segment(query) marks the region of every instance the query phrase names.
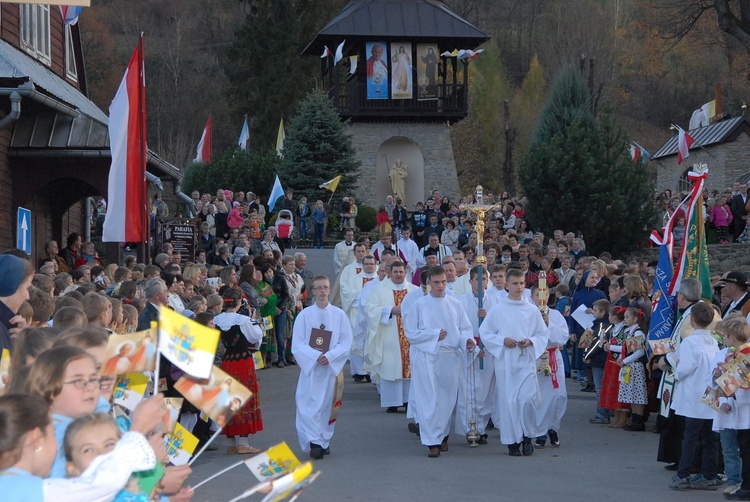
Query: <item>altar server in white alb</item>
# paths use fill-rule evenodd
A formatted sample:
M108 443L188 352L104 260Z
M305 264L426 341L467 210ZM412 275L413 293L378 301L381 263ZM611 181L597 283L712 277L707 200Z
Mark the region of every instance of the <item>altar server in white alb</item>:
M537 437L534 443L535 448L544 448L548 438L552 447L560 446L558 434L563 416L566 412L568 399L565 383L565 375L563 361L560 348L566 344L569 337L568 326L564 316L558 311L552 308L547 308L541 311L544 322L547 326L548 338L546 349L547 357L544 359L544 352L537 362L537 367L539 387L542 402L537 417L537 429L547 433ZM535 285L531 288L533 301L539 304L539 285Z
M508 445L510 456L532 455L534 448L531 441L547 431L538 431L537 417L541 404L541 399L537 377L536 361L547 348L547 329L539 309L523 298L525 275L520 269L511 269L507 271L506 288L509 294L490 310L479 331L484 347L495 357L495 370L497 382L496 410L500 423L495 425L499 426L501 442Z
M478 444L483 445L487 444L486 427L493 413L496 395L496 382L493 356L487 351L478 348L461 359L464 385L459 385L459 394L456 413L455 432L460 435L465 435L470 429L469 419L471 414L471 407L473 401L473 411L477 430L481 436ZM484 276L482 280L483 306L479 310L479 267L474 267L469 271L471 292L457 297L472 325L475 342L479 345L479 319L486 318L487 313L496 302L497 298L486 295L485 291L489 282L489 275L484 266L482 270Z
M439 457L442 452L448 451L448 441L451 418L457 403L460 365L459 358L475 348L471 322L458 301L453 297L446 295L447 283L445 271L437 265L429 270L430 293L416 301L406 317L406 333L411 344L412 364L412 389L422 444L428 447L428 456L432 458Z
M406 266L401 260L392 261L389 267L389 278L376 285L365 305L368 321L368 345L366 351L365 367L369 372L372 378L376 378L379 384L381 407L386 408L389 413L397 412L399 407L405 407L408 401L411 375L411 368L409 356L409 344L404 331L401 304L407 293L417 288L406 281Z
M309 451L312 458L318 459L330 453L329 444L334 432L335 420L334 401L337 395L337 386L343 384L343 368L349 356L352 343L351 327L347 316L341 309L330 304L328 300L330 289L329 279L324 276L317 276L313 281L312 287L315 300L313 305L303 310L295 320L292 341L292 349L300 368L300 373L295 396L296 406L296 426L300 444L303 451ZM328 352L322 353L310 346L310 336L314 328L332 332Z

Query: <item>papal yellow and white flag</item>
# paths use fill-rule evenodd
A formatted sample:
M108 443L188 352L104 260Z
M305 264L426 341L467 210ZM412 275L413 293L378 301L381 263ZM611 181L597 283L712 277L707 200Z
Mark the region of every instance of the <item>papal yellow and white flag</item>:
M198 445L199 439L182 426L178 422L175 427L174 431L164 436L164 443L167 454L172 464L178 466L187 464Z
M220 335L220 331L206 327L181 315L166 307L160 307L158 345L161 354L187 374L200 379L208 378L211 374Z
M271 479L287 474L302 464L288 446L286 442L282 442L251 458L244 461L245 465L249 468L255 477L260 481Z
M313 470L313 466L312 462L306 462L290 473L285 475L278 479L271 482L272 486L271 491L263 498L261 502L278 502L289 499L317 477L310 476Z
M319 188L324 188L332 192L335 192L338 186L340 181L341 181L342 175L339 175L334 178L326 182L319 185Z

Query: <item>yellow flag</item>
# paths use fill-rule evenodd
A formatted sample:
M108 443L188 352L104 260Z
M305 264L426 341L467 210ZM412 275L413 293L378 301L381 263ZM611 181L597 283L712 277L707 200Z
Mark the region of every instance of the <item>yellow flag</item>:
M220 335L220 331L209 328L183 316L166 307L160 307L158 345L160 353L184 372L194 377L204 379L210 377Z
M143 373L134 372L119 376L114 386L113 403L122 406L132 412L142 400L148 385L149 377Z
M276 149L278 157L283 158L283 152L285 137L283 118L280 121L279 129L277 134Z
M173 432L164 437L165 448L171 463L175 465L184 465L187 463L197 447L199 440L179 423L177 423Z
M324 188L332 192L335 192L342 177L342 175L339 175L334 178L320 185L319 184L319 188Z
M268 479L272 479L287 474L300 465L300 462L285 442L283 442L272 447L250 459L245 460L245 464L259 481L264 481Z

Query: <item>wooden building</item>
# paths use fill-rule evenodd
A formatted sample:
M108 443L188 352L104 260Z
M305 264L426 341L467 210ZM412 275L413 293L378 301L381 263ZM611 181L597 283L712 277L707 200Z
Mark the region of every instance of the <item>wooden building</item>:
M80 24L65 25L58 6L2 3L0 7L0 149L0 194L7 203L0 206L0 249L16 247L16 215L18 207L30 208L32 216L32 257L34 261L43 255L45 242L55 238L63 248L68 234L74 231L86 236L88 220L84 202L90 197L107 195L108 174L111 160L106 115L87 98L87 88L81 43ZM149 179L156 181L158 176L163 176L179 190L181 172L149 151L148 158ZM117 246L112 246L112 259L116 259Z
M322 29L304 51L307 55L320 57L328 47L332 54L321 59L321 73L324 84L343 119L349 119L354 146L362 165L358 186L358 200L375 207L385 202L386 195L392 192L387 175L398 159L407 165L408 175L405 181L405 205L410 209L418 201L423 201L434 188L444 195L458 197L458 184L449 127L467 116L470 59L441 54L463 49L473 50L489 39L487 35L438 0L356 0L348 3L341 12ZM343 41L343 60L334 66L334 52Z

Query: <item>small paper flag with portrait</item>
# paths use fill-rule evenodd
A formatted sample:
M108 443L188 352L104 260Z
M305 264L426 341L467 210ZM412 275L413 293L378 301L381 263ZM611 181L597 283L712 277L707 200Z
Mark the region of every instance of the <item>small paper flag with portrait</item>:
M197 379L186 375L182 377L175 383L174 388L185 398L200 410L204 412L220 427L226 425L235 413L240 410L252 395L251 391L218 367L212 366L212 371L209 379Z
M129 334L113 334L109 336L104 360L100 372L100 376L111 376L122 375L134 372L153 371L155 366L156 354L156 341L155 330L151 329Z
M0 396L5 395L10 378L9 375L11 359L10 353L7 348L2 350L2 354L0 356Z

